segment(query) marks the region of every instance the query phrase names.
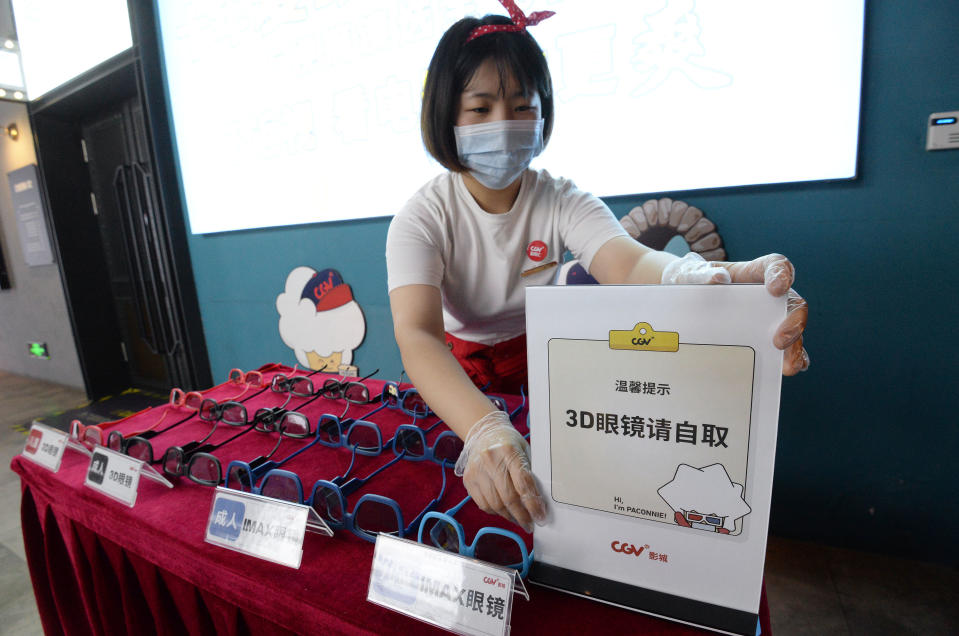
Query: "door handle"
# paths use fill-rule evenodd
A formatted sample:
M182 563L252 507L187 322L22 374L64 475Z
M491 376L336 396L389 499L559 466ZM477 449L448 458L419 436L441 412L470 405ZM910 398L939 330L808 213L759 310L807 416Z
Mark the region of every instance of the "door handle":
M120 213L122 232L128 255L127 263L136 302L135 315L140 337L154 354L160 353L155 338L155 329L151 321L148 332L146 323L150 320L150 316L144 317L143 310L149 312L142 269L141 247L137 241L136 220L130 196L130 191L126 166L120 165L115 170L113 182L114 193Z

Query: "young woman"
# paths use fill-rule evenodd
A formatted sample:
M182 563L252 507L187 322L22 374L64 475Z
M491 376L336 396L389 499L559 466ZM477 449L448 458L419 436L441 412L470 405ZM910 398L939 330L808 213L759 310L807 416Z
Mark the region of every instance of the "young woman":
M807 315L806 303L790 289L795 271L785 256L773 254L749 262L709 263L694 253L682 258L650 249L630 238L602 201L577 189L570 181L527 168L549 139L553 123L553 92L545 57L525 27L552 15L549 11L524 16L511 0L500 0L512 17L463 18L444 34L430 63L423 98L421 129L427 151L449 171L433 179L416 193L392 220L387 239L388 282L395 334L405 369L430 406L467 444L455 468L480 509L502 515L531 531L533 521L543 523L547 511L530 472L528 446L503 412L496 409L477 387L516 392L526 377L524 287L550 283L556 268L540 268L543 251L555 258L569 250L600 284L763 282L776 297L789 293L789 314L774 336L775 345L785 351L783 373L789 376L809 366L801 341Z

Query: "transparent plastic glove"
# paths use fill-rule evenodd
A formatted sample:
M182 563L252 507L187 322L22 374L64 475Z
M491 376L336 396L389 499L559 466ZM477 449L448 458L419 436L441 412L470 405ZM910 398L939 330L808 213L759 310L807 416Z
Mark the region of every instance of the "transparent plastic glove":
M795 277L795 268L785 256L778 254L770 254L747 262L710 262L692 251L682 258L667 265L663 272L662 284L763 283L768 291L775 296L787 295L787 316L777 329L773 339L775 347L784 350L783 375L793 375L808 368L810 363L809 356L803 346L803 334L808 318L808 306L805 300L791 288Z
M546 515L545 505L530 471L529 447L526 441L511 424L508 416L505 412L497 410L486 415L473 425L465 441L464 448L455 466L455 474L463 477L464 485L478 506L486 512L498 514L532 532L534 519L539 524L545 523Z
M724 268L722 263L707 261L696 252L689 252L680 259L670 263L664 268L661 281L664 284L721 284L733 282L730 273Z

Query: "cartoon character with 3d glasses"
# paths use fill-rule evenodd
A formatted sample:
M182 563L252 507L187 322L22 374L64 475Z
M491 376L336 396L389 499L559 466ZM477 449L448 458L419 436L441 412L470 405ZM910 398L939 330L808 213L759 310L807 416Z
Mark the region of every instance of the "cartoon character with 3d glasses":
M662 498L674 511L674 519L677 525L698 530L723 534L738 534L736 527L737 520L750 513L751 509L743 498L743 485L731 482L724 465L716 463L702 468L697 468L684 464L678 466L673 480L661 487L658 492Z

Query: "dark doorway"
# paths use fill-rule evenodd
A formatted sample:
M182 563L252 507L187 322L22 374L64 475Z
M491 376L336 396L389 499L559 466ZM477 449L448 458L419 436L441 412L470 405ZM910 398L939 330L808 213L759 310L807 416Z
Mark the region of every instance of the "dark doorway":
M88 395L93 398L116 394L130 387L165 391L175 386L188 390L209 387L211 380L182 219L178 212L167 215L154 174L152 144L145 120L135 56L128 50L29 105L40 169L49 204L54 241Z
M153 227L142 223L144 217L157 203L147 187L152 180L145 139L142 111L137 100L131 99L107 109L81 124L83 147L89 173L95 211L119 332L122 350L133 386L169 389L171 382L164 358L177 346L176 338L163 330L170 324L165 291L161 286L162 277L153 275L154 259L147 257L152 244L144 237Z

